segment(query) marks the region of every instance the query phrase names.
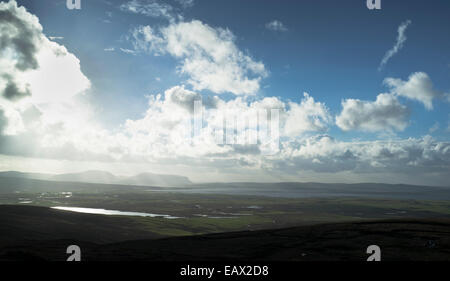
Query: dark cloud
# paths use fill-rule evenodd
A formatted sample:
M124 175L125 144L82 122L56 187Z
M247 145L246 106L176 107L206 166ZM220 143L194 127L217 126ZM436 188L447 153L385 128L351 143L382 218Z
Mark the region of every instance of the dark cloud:
M6 99L14 101L26 96L31 96L31 93L28 87L23 90L19 89L18 85L12 80L12 79L7 82L6 86L3 91L3 97L7 98Z
M203 97L201 94L185 89L184 86L175 86L165 92L165 97L171 102L185 109L191 113L195 112L194 111L194 107L195 101L199 101L204 107L209 109L217 107L218 97L207 96Z
M8 10L0 10L0 25L2 29L10 32L2 32L0 36L0 50L3 51L9 48L16 51L17 60L16 64L16 68L21 71L38 68L38 64L36 56L35 56L38 49L38 43L41 30L35 25L31 25L18 16L17 12L17 8L13 8L14 4L10 4Z
M2 74L2 70L0 70L5 86L1 95L10 100L16 100L31 94L29 90L26 86L20 86L20 81L15 80L15 73L22 72L38 68L38 61L36 55L38 51L41 38L42 28L37 19L29 15L23 8L19 9L15 1L11 1L8 3L2 3L0 10L0 41L0 53L5 54L12 53L11 57L4 56L2 59L11 60L14 69L6 69L7 73Z

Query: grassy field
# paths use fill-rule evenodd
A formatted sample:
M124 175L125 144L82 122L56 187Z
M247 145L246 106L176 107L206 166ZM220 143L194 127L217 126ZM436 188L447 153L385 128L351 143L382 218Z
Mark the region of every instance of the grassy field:
M387 261L450 261L450 219L398 219L327 223L284 228L183 236L190 231L197 231L208 223L201 220L187 226L183 220L175 224L168 224L160 219L151 219L139 222L134 221L127 217L84 214L56 210L44 207L4 205L0 207L0 261L23 260L57 260L62 261L67 258L66 249L68 245L77 245L81 247L84 261L225 261L233 262L244 261L363 261L367 260L366 248L370 245L379 245L382 250L382 260ZM155 229L171 236L165 238L154 233ZM221 224L213 227L229 227ZM175 232L182 229L187 232Z
M245 196L211 195L153 192L117 193L66 193L56 192L54 193L12 193L0 195L0 204L16 204L24 206L43 206L48 207L61 206L80 207L163 214L180 217L175 219L140 217L123 217L119 218L133 223L134 227L145 232L150 232L158 236L169 236L192 235L233 231L268 229L302 225L382 219L421 218L441 218L450 217L450 201L398 200L349 198L319 198L297 199Z

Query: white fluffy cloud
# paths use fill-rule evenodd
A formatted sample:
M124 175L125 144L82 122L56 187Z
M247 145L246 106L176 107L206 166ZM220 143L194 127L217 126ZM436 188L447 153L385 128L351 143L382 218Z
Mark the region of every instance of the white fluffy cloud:
M262 113L267 112L270 121L270 110L279 109L279 127L281 137L295 138L302 137L308 132L314 132L326 130L330 117L326 108L322 103L316 102L308 94L304 94L303 100L299 103L292 102L286 103L275 97L269 97L253 101L248 101L244 98L239 97L228 101L223 100L216 96L202 99L202 95L186 89L182 86L177 86L165 91L164 95L149 96L149 108L142 119L134 120L128 120L125 125L126 133L132 139L142 139L138 142L131 140L131 143L144 143L149 146L158 147L158 153L155 149L150 153L162 156L166 153L177 157L217 155L226 153L229 157L233 153L242 153L242 147L238 147L232 144L223 144L216 141L216 131L230 128L239 129L236 133L236 139L243 138L251 131L257 132L257 125L266 125L262 119L252 124L244 124L240 130L234 122L228 124L228 120L240 121L245 120L250 120ZM194 136L192 124L194 116L193 111L194 101L202 101L202 120L203 130L200 135ZM241 144L248 145L246 148L257 152L261 150L261 143L250 143L246 144L244 140Z
M16 100L21 98L30 97L35 103L47 103L65 101L78 94L83 92L90 87L90 83L80 70L79 60L64 47L55 42L49 40L42 32L42 28L37 17L29 13L22 7L18 7L16 1L0 2L0 31L2 56L0 58L0 79L5 86L2 90L2 97L11 100Z
M336 122L337 126L346 131L353 130L357 130L373 132L378 131L384 132L382 131L404 130L408 123L407 119L409 115L407 107L401 104L393 94L379 94L374 102L370 101L362 101L358 99L347 99L342 102L342 112L336 118Z
M193 158L203 161L225 161L232 163L239 160L248 163L256 161L262 151L266 149L263 136L257 126L266 126L271 117L270 109L279 109L280 135L283 138L295 139L304 137L308 133L325 130L330 117L325 106L306 94L300 103L292 102L286 103L275 97L252 100L242 97L224 101L218 97L205 97L182 86L175 86L161 94L149 96L149 106L143 117L135 120L128 120L117 130L109 131L85 121L87 113L82 110L84 107L79 106L80 111L74 112L65 119L61 117L68 109L61 104L51 108L45 108L43 115L39 110L37 115L25 122L26 131L21 134L7 139L7 145L3 145L2 152L8 151L23 155L48 158L76 159L110 161L152 162L168 159L182 163ZM193 129L194 114L193 109L194 101L202 100L202 130L195 136ZM260 113L267 114L268 120L257 119L259 123L242 123L242 128L237 125L242 120L249 121L256 117L261 118ZM26 141L15 142L19 139L25 140L24 135L34 138L33 145ZM248 135L253 132L257 137L256 142L248 142ZM234 141L228 143L231 129ZM222 140L218 141L217 136L222 136ZM60 122L49 122L56 119ZM45 117L51 119L44 122Z
M356 141L346 142L338 141L328 135L307 138L301 141L286 143L278 159L274 160L274 167L287 173L300 169L318 172L331 173L350 171L354 173L391 173L417 175L430 174L442 181L448 173L450 165L450 142L437 142L429 135L422 138L412 138L403 140L381 141Z
M0 92L0 109L7 121L3 129L2 145L14 142L10 137L17 136L22 133L33 134L40 134L56 124L67 128L86 127L87 109L85 104L80 105L76 98L90 87L90 82L81 71L79 60L63 46L48 39L45 35L37 17L31 14L23 7L19 7L15 1L0 2L0 38L2 38L0 64L0 85L6 85ZM21 136L22 140L16 142L20 144L26 142L40 142L42 138L31 139Z
M434 89L432 81L426 73L422 72L415 72L410 75L407 81L396 78L386 78L383 83L390 88L390 94L380 94L374 102L368 101L362 101L358 99L347 99L342 102L342 111L336 118L336 125L346 131L357 130L373 132L378 131L392 131L397 130L402 131L407 127L408 123L409 111L407 107L399 102L398 97L403 97L421 102L430 111L433 107L433 99L441 97L445 98L445 94Z
M90 87L90 80L80 71L80 62L76 56L67 51L65 47L51 41L44 37L42 40L43 44L41 45L37 55L39 65L38 69L24 73L20 77L21 80L28 81L32 93L31 97L34 103L47 103L64 102L69 100L78 94L81 94Z
M433 89L433 84L431 80L427 74L423 72L415 72L410 75L407 81L404 81L400 79L392 78L387 78L383 81L387 86L391 88L391 92L397 95L405 97L414 100L418 101L424 104L425 108L429 110L433 109L433 99L437 98L444 95L443 93Z
M16 1L0 2L0 32L2 56L0 58L0 108L7 120L3 132L6 135L12 136L28 130L41 130L48 125L60 122L73 124L85 120L82 116L87 116L85 107L73 106L76 95L83 94L90 86L90 82L80 70L80 62L73 54L69 53L65 47L48 39L45 35L37 17L27 12L25 8L17 6ZM37 112L33 118L28 118L31 112ZM84 113L78 115L80 111Z
M188 75L188 81L195 90L209 90L218 94L229 92L238 95L245 95L254 94L260 89L260 80L268 75L263 63L254 60L249 56L240 51L234 42L234 36L229 29L214 28L197 20L189 22L173 23L156 31L148 26L136 28L132 33L135 47L139 50L143 50L161 54L167 53L180 60L179 73Z
M328 110L324 104L319 102L315 102L313 97L310 96L306 93L304 93L304 98L300 104L294 102L290 102L289 105L290 110L286 113L286 117L284 127L284 131L285 135L293 137L301 135L305 132L316 132L325 131L331 119L331 117Z

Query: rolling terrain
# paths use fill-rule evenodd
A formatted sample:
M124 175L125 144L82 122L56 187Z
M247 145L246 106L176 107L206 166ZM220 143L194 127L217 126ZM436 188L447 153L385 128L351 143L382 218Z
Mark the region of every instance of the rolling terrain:
M152 261L227 260L231 261L260 260L298 261L303 260L364 260L367 256L365 249L373 243L382 247L384 260L448 260L450 256L449 244L450 230L450 189L443 187L426 187L405 185L292 183L260 184L251 183L215 184L196 184L178 188L168 187L77 182L48 180L41 174L28 175L7 173L0 177L0 260L62 260L66 259L65 248L73 243L82 247L84 260L129 260ZM76 208L90 208L103 214L92 214L58 209L54 207L67 209ZM120 212L133 212L133 215L121 215Z
M41 218L46 221L31 232L29 225L24 228L13 228L8 230L9 240L2 236L2 243L0 247L0 260L66 260L65 248L69 245L75 244L81 246L83 260L88 261L233 261L362 261L367 260L366 247L375 244L381 247L383 260L449 261L450 257L450 219L409 219L362 221L308 225L288 228L274 229L164 238L152 237L153 233L136 231L133 226L117 217L107 218L97 215L67 214L41 207L17 206L1 206L1 221L2 235L6 226L4 219L5 214L11 216L15 223L19 222L12 217L15 213L38 222ZM62 224L70 224L62 229L56 226ZM77 238L69 238L71 233ZM147 239L138 239L142 235ZM128 240L116 242L123 239Z

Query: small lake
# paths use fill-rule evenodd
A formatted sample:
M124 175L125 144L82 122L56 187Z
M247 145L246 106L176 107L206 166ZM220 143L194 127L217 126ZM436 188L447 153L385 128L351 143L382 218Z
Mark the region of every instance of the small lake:
M95 208L69 207L57 206L51 208L60 210L76 212L81 213L95 214L110 215L134 216L147 217L160 217L168 219L177 219L181 217L170 216L172 215L160 214L147 213L137 212L127 212L115 210L110 210Z

